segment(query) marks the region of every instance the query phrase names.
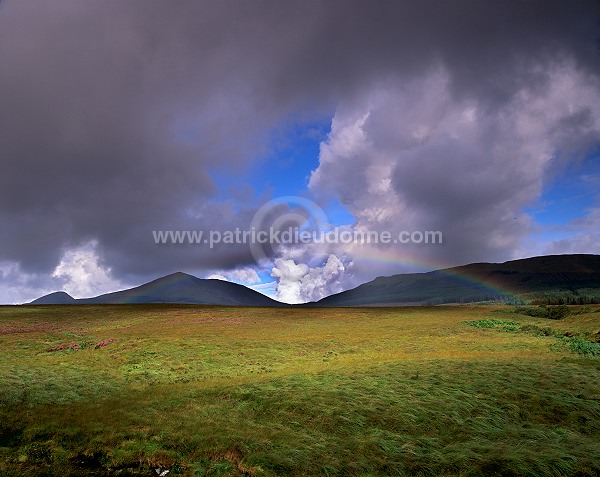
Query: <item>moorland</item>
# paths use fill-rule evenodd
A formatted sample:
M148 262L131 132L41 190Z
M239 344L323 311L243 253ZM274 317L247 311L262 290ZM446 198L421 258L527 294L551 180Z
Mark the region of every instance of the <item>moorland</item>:
M469 305L422 307L320 308L267 308L156 304L152 305L60 305L0 306L0 472L1 476L162 475L215 476L294 476L475 475L590 476L600 474L600 305L572 306L561 308Z

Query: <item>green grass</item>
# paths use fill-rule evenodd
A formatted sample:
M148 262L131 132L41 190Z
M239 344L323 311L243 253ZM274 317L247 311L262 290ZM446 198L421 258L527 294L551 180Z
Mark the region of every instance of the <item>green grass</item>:
M88 306L0 307L0 476L149 475L155 469L170 470L169 475L294 476L481 475L584 476L600 474L600 363L594 338L600 329L599 307L576 308L562 321L522 315L515 321L509 307L490 306L306 309L250 309L215 307L148 305L144 306Z
M477 328L496 329L508 332L517 332L520 330L519 326L519 322L515 321L511 321L494 319L486 319L482 320L476 320L465 322L469 325Z
M600 356L600 344L588 341L580 338L574 337L563 337L562 339L566 346L572 351L583 355L596 356Z
M532 324L521 325L519 322L493 319L468 321L464 323L477 328L493 329L506 332L520 332L531 333L537 336L553 336L560 339L563 345L572 352L588 356L600 356L600 343L594 342L574 336L569 332L566 334L561 334L548 326L542 327Z

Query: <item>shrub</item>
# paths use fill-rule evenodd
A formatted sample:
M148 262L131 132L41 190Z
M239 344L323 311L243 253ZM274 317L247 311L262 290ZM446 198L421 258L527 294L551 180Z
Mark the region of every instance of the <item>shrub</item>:
M27 457L31 462L38 463L47 463L51 462L52 458L51 453L45 444L39 443L32 443L27 447L26 452Z
M567 305L556 305L558 306L554 306L547 308L548 315L546 316L550 319L552 319L559 320L564 318L570 314L570 311Z
M541 305L537 307L516 307L512 312L533 317L542 318L546 318L558 320L562 319L572 313L567 305L559 305L551 306Z
M533 334L537 336L555 336L556 332L552 328L546 327L540 327L532 324L528 324L520 327L520 331Z

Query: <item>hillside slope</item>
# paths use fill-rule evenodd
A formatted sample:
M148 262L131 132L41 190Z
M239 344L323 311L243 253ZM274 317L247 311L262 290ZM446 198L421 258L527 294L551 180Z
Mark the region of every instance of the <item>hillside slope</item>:
M244 286L226 281L209 279L201 279L181 272L177 272L147 283L137 287L84 299L71 299L73 304L134 304L157 303L199 304L242 306L284 306L278 302ZM58 301L64 296L55 293L36 300L31 304L62 304L66 302ZM52 301L54 297L57 301Z
M593 293L600 299L600 256L579 254L544 256L498 263L477 263L424 273L402 274L378 278L355 288L325 298L307 306L351 306L407 304L424 305L472 302L499 299L511 299L522 296L549 293L566 293L576 297L581 293ZM112 304L157 303L208 304L234 306L287 306L242 285L218 280L200 279L184 273L178 272L134 288L83 299L75 299L63 292L56 292L34 300L31 304Z
M600 255L562 255L544 256L498 263L478 263L425 273L403 274L386 277L379 277L355 288L324 298L314 305L320 306L347 306L399 304L434 304L479 301L536 293L559 292L571 292L577 294L580 290L587 289L600 290Z

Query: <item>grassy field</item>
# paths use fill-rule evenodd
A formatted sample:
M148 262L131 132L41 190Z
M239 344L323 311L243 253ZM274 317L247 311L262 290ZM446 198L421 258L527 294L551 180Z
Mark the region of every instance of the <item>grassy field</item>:
M230 476L360 476L409 475L594 476L600 474L600 370L600 306L572 308L577 313L558 321L512 313L512 307L479 306L331 309L259 309L163 305L0 307L0 476L157 475Z

